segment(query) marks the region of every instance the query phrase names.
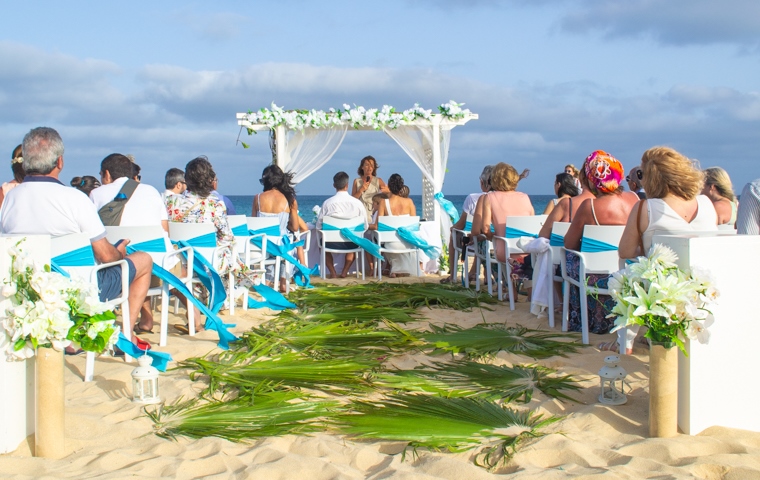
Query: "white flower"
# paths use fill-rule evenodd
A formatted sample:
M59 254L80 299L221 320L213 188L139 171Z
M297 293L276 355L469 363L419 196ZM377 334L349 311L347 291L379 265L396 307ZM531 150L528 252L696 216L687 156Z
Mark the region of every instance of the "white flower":
M0 293L5 297L10 297L16 294L17 291L15 283L11 282L11 283L4 285Z
M712 315L708 315L703 321L695 320L691 322L687 331L687 336L691 339L697 339L701 344L705 344L709 343L710 333L708 329L714 321L714 317Z

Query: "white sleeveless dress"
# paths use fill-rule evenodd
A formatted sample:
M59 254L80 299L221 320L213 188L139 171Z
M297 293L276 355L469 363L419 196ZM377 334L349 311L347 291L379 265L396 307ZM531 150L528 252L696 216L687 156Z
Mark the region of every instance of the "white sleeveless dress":
M277 244L281 244L281 237L290 233L288 229L289 219L289 212L270 213L261 211L259 194L257 197L257 205L259 205L259 210L256 217L265 217L269 218L274 217L278 218L280 226L280 237L276 239L270 239ZM289 278L292 274L294 268L292 264L285 262L284 266L281 266L280 271L280 278ZM273 269L271 266L267 266L267 279L271 281L273 276Z
M649 218L649 225L642 234L643 247L647 252L651 246L653 236L679 232L692 232L713 231L717 230L717 215L711 201L706 195L697 195L698 207L697 214L691 222L687 222L662 199L647 199L647 207Z
M416 264L417 258L416 253L400 253L396 254L390 253L384 253L390 264L390 274L416 274L417 270ZM408 245L402 242L386 242L385 246L388 248L408 248ZM390 201L385 198L386 211L386 215L390 216L394 216L391 210ZM409 215L401 215L405 217Z

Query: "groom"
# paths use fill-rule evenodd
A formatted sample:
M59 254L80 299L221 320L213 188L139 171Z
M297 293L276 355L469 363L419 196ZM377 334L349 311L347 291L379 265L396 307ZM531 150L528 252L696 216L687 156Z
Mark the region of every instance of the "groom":
M349 180L349 175L345 172L340 171L333 178L333 185L336 190L336 194L325 201L322 206L317 218L316 229L319 230L322 228L322 221L324 216L331 216L343 219L350 219L361 217L365 229L368 227L366 210L362 202L352 196L347 192ZM353 242L327 242L326 247L332 249L348 250L358 248ZM325 252L326 267L330 273L328 278L335 278L338 276L334 266L333 256L331 252ZM355 258L355 252L350 252L345 254L345 260L343 269L340 277L345 278Z

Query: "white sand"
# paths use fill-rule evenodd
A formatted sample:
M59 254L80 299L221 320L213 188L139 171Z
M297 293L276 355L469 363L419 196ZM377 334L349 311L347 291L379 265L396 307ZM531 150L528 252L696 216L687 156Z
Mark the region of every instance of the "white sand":
M585 388L574 395L586 404L561 403L536 391L530 406L544 413L565 416L548 429L553 433L523 445L509 463L490 472L472 464L473 453L449 454L420 450L417 459L409 452L402 462L400 444L388 442L356 442L325 434L264 439L247 444L237 444L216 438L167 440L152 435L152 423L130 399L131 387L130 373L134 365L110 357L97 360L94 382L83 383L84 357L66 357L66 457L57 461L33 458L28 440L12 453L0 456L0 478L181 478L342 479L366 478L381 479L422 479L431 478L476 479L513 474L522 478L557 478L604 475L608 478L714 478L737 479L760 478L760 433L712 426L697 436L680 435L669 439L647 439L648 391L648 357L645 348L622 360L633 389L625 406L609 407L597 404L598 371L606 354L590 346L567 358L554 357L541 361L501 352L494 363L538 363L578 377ZM172 330L166 349L177 360L216 350L216 332L203 332L195 337L181 336ZM187 398L203 388L203 384L190 382L185 371L172 371L160 375L161 397L171 402L183 395ZM534 328L548 328L546 317L539 319L529 313L528 305L521 301L514 312L501 304L492 312L481 312L487 321L517 323ZM441 310L427 311L432 320L470 326L482 321L480 310L469 313ZM240 311L226 321L237 323L236 333L266 320L272 311ZM393 361L408 368L423 359L413 355ZM613 339L613 335L591 335L591 344ZM144 337L157 345L158 333ZM181 321L170 315L170 324Z

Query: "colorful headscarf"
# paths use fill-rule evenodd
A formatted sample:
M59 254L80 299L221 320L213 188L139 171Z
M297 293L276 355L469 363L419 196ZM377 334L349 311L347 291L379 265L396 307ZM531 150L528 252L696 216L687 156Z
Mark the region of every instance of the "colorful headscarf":
M620 161L605 151L597 150L588 156L584 163L584 172L588 181L590 191L595 195L602 193L613 193L618 189L624 177L624 168Z

